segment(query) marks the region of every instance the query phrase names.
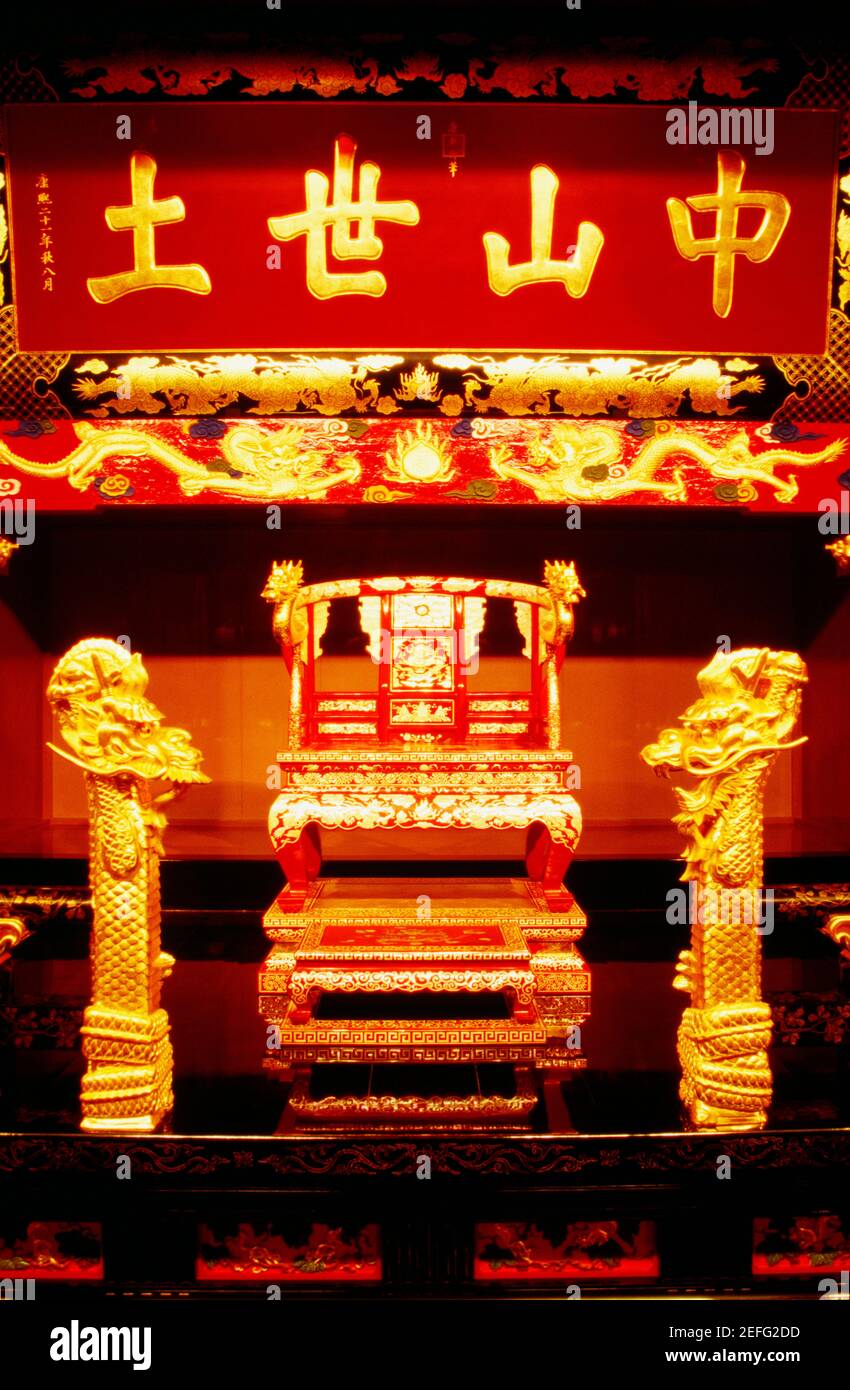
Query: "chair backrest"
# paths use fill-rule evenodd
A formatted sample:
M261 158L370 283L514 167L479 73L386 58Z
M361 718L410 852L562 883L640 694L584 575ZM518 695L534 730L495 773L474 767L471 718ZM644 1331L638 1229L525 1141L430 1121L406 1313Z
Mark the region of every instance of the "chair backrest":
M274 629L293 679L289 746L294 749L432 744L457 746L558 747L560 739L557 675L573 625L572 606L584 593L572 564L546 562L544 586L497 580L423 576L344 580L303 586L301 562L275 564L262 595L275 604ZM317 689L316 668L332 602L357 597L361 629L367 638L369 654L378 667L377 690L331 691ZM489 598L512 599L531 677L526 689L470 690L468 678L478 670L479 641Z

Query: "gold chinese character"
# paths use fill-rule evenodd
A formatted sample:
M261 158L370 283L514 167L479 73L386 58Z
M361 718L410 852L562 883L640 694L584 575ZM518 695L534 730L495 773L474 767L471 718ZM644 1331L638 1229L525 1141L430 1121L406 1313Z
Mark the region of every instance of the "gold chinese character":
M513 266L509 265L510 243L496 232L485 233L483 237L487 259L489 286L497 295L506 296L519 287L534 283L561 282L571 297L582 297L586 292L604 241L601 229L590 221L579 224L577 242L570 259L554 260L551 256L555 202L559 181L554 172L546 165L536 165L531 172L531 260Z
M181 222L185 217L185 205L180 197L154 200L153 189L157 166L153 158L145 153L134 153L131 157L131 206L108 206L105 211L106 223L112 231L132 230L134 246L134 270L87 279L88 291L98 303L108 303L127 293L152 287L169 287L202 294L211 293L211 282L206 270L198 263L158 267L155 260L154 232L155 226Z
M667 208L676 248L689 261L705 255L714 256L713 291L713 309L718 316L727 317L733 303L734 255L743 254L753 263L762 263L772 255L789 220L791 208L788 199L782 194L761 190L740 192L746 166L743 158L735 152L718 153L718 184L716 193L690 197L685 202L672 197L667 200ZM751 237L738 236L738 216L740 208L758 208L764 214L757 232ZM716 213L714 237L696 238L693 233L690 209Z
M412 201L377 202L377 191L381 170L375 163L362 162L357 201L353 201L353 184L356 143L347 136L341 136L335 143L332 204L328 205L329 179L319 171L311 170L305 174L306 210L302 213L270 218L267 225L276 240L285 241L306 235L307 287L320 300L343 294L364 294L377 297L386 293L386 278L378 271L332 272L327 269L327 227L332 229L331 248L333 256L339 260L358 259L378 260L383 250L382 240L375 234L375 219L415 226L419 220L419 210ZM352 223L357 223L357 235L352 232Z

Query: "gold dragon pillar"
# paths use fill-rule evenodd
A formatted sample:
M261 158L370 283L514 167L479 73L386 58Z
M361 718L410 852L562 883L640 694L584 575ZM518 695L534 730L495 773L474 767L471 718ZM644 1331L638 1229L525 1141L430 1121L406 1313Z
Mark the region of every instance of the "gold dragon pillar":
M680 728L662 730L657 742L642 749L641 757L663 777L677 770L698 779L694 789L674 788L680 811L673 822L689 842L682 856L687 864L681 880L690 883L691 947L680 955L675 986L691 993L679 1028L678 1049L682 1072L680 1092L694 1127L709 1129L752 1129L764 1126L773 1087L767 1051L771 1033L771 1013L761 994L761 905L763 901L763 800L766 781L778 753L806 741L791 738L799 714L807 667L798 654L761 648L719 653L697 676L701 697L682 714Z
M273 632L281 647L291 678L290 706L288 732L290 750L296 751L300 748L302 739L303 689L304 669L307 659L308 618L302 590L303 566L301 562L286 561L275 565L260 596L273 603ZM323 609L326 620L327 605Z
M81 1082L82 1128L87 1131L152 1132L172 1107L172 1056L167 1012L160 1006L161 984L175 962L161 950L159 862L166 819L160 808L190 783L210 780L199 769L201 758L185 730L163 726L161 714L145 695L148 678L139 655L108 639L89 639L76 644L58 662L46 691L70 754L50 744L52 750L84 770L89 808L90 876L93 903L92 958L92 1001L85 1011L82 1033L86 1068ZM166 788L155 797L152 784L163 782Z

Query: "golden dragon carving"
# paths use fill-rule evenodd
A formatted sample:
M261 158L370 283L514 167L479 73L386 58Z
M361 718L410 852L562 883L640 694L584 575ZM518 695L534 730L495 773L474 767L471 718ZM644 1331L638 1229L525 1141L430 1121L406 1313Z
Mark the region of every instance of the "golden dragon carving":
M695 413L725 417L736 414L744 407L732 404L734 398L746 393L758 395L766 388L763 376L750 374L754 365L738 358L722 366L713 358L678 359L660 364L632 357L591 359L586 362L552 354L536 357L519 355L504 359L453 354L433 358L436 366L463 371L464 402L479 414L500 411L511 417L548 415L601 416L613 410L626 411L632 418L653 419L676 415L687 397Z
M375 355L350 359L299 354L289 361L280 361L269 355L232 354L213 355L194 361L176 356L166 357L138 356L111 368L102 359L89 359L76 369L75 393L82 401L95 403L88 413L105 419L108 415L169 414L190 417L215 414L238 406L241 397L257 403L246 408L250 415L271 415L306 410L331 418L352 410L359 414L376 407L380 394L380 375L404 363L404 357Z
M763 798L767 777L778 753L806 741L791 738L799 713L807 668L798 654L761 648L719 653L697 676L701 697L681 715L681 727L662 730L657 742L642 749L641 757L662 776L678 770L698 779L695 789L674 788L680 811L673 822L688 840L683 881L695 884L690 891L691 948L681 953L675 985L692 995L679 1027L678 1046L682 1072L681 1095L697 1128L758 1128L764 1126L772 1089L767 1050L771 1033L771 1013L761 994L760 904L763 898Z
M292 424L270 433L258 425L240 425L229 430L218 442L225 468L217 472L154 434L130 427L105 430L81 421L74 426L80 442L67 456L53 462L37 462L17 455L0 439L0 461L26 474L46 478L66 478L72 488L86 492L109 459L125 457L152 459L176 475L182 492L191 497L207 491L239 497L278 500L323 499L331 487L359 479L360 464L352 453L335 454L305 447L301 427Z
M260 596L274 604L273 617L273 630L276 640L283 646L290 648L299 646L306 637L308 628L305 603L302 591L303 575L303 564L299 561L273 562L272 570Z
M560 694L558 676L564 653L564 644L572 637L574 629L573 605L587 595L576 572L574 562L546 561L544 567L544 580L549 595L550 607L541 607L541 637L544 665L544 678L547 694L547 743L554 750L561 746Z
M574 563L558 560L544 562L544 582L549 594L551 607L541 609L541 636L546 644L553 647L561 646L572 637L574 629L574 618L573 607L579 599L586 597L586 592L580 581Z
M139 656L108 639L89 639L76 644L57 663L46 692L70 753L49 744L53 751L85 770L89 811L90 873L94 915L92 933L92 1003L86 1008L82 1032L86 1069L80 1085L84 1131L150 1132L172 1107L172 1057L167 1013L160 1006L161 984L175 962L160 947L159 859L166 820L161 807L188 784L210 780L199 769L201 758L185 730L163 726L161 714L145 695L148 678ZM170 785L156 798L150 784L161 780Z
M645 491L677 501L687 500L687 482L681 466L673 467L671 478L659 478L660 470L671 460L689 460L718 481L762 483L773 489L777 502L791 503L799 491L795 473L783 480L775 474L778 467L808 467L835 460L844 450L844 440L835 440L818 452L804 453L785 448L769 449L754 455L746 431L738 431L722 444L714 444L694 433L675 428L651 438L639 448L631 464L623 462L624 446L623 433L609 426L566 422L551 424L529 443L528 463L516 463L508 445L495 445L489 451L490 466L501 479L516 481L532 489L540 502L607 501Z

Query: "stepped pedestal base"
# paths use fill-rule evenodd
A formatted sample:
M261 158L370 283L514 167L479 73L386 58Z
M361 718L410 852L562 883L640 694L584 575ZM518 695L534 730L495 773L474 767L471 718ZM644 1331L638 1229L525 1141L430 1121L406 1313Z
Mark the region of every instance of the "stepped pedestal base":
M538 1097L538 1077L551 1079L549 1100L556 1096L562 1076L584 1066L580 1029L589 1012L589 974L575 944L586 924L579 907L553 914L538 883L523 879L327 879L314 885L303 911L294 914L276 902L265 916L265 928L274 945L260 973L260 1010L268 1029L267 1067L294 1083L284 1128L305 1126L526 1127ZM488 1086L479 1068L508 1070L498 1086ZM403 1067L404 1087L387 1079ZM333 1065L333 1086L327 1083L328 1065Z

